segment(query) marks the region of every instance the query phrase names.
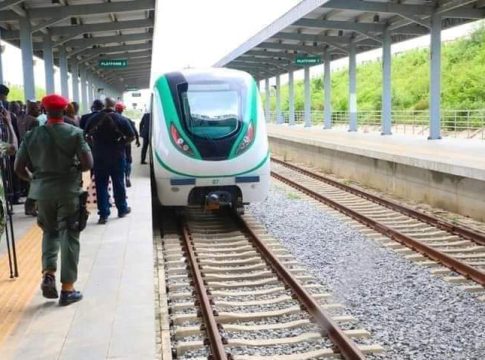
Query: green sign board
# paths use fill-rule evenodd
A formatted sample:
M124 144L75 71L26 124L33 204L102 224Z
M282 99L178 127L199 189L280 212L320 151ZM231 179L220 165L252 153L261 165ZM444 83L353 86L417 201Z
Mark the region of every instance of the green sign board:
M300 55L299 55L295 57L295 64L298 65L306 66L309 65L315 65L320 64L322 63L322 59L321 56Z
M124 68L128 66L128 62L127 60L115 59L111 60L105 59L103 60L99 60L98 65L99 67L106 68Z
M138 91L139 89L135 87L129 87L125 89L127 90L125 91L130 91L128 92L134 91Z

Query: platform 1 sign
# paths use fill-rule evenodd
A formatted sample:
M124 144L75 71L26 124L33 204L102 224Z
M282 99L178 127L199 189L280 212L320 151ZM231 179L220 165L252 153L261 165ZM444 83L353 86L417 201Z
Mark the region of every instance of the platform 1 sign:
M99 60L98 65L99 67L106 68L124 68L128 66L128 61L126 60L117 59L111 60L103 59L105 60Z
M321 64L322 63L322 59L321 56L315 56L305 55L303 56L296 56L295 59L295 64L298 65L304 66Z

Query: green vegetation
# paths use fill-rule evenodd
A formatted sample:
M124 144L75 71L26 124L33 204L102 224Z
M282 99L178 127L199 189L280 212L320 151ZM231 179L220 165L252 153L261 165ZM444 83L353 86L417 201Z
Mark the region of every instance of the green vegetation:
M485 83L483 79L485 71L485 26L482 26L468 37L443 44L442 53L442 109L485 109ZM429 97L429 49L419 49L399 54L393 56L392 69L392 80L393 110L427 110ZM381 106L382 61L374 61L358 65L357 71L357 94L359 110L380 110ZM348 74L347 69L332 72L332 105L334 111L348 111ZM320 76L311 80L312 110L323 110L323 78ZM304 85L302 80L295 82L295 110L300 111L304 110ZM283 112L288 110L288 86L284 85L281 89L282 107ZM275 110L275 97L271 96L271 108Z
M14 85L8 85L8 86L10 90L8 97L9 100L14 101L20 100L25 103L24 90L22 86L13 84ZM38 87L35 88L36 100L40 100L46 95L46 91L42 88Z

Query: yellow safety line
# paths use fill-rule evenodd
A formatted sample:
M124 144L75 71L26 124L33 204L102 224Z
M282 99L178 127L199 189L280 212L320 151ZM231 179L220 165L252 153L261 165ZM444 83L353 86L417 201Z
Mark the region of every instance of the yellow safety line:
M42 230L35 224L17 243L17 254L19 271L20 277L11 280L9 276L8 259L7 253L0 258L0 346L18 323L36 291L39 291L39 287L41 279L41 248Z

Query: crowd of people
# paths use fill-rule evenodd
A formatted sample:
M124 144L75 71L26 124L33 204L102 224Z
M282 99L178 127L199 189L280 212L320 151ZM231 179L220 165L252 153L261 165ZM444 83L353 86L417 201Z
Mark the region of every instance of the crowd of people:
M107 224L112 208L108 187L111 179L113 191L114 205L120 218L127 216L132 210L127 204L126 188L131 186L130 174L133 161L131 144L134 140L137 147L141 146L140 136L143 140L141 163L145 164L148 141L149 115L145 113L138 132L134 121L122 115L126 106L108 97L104 101L94 100L90 113L79 116L79 105L55 94L48 95L40 101L29 101L25 104L19 101L8 101L9 88L0 84L0 156L2 160L2 179L0 190L1 209L5 208L6 201L21 205L21 198L26 197L24 204L25 215L37 216L37 222L43 231L42 250L42 269L43 277L41 285L43 296L50 299L59 298L59 305L67 305L82 299L82 294L74 288L79 257L79 236L86 224L85 197L82 185L82 172L90 170L95 182L98 212L98 224ZM61 294L57 292L55 276L59 249L61 253ZM3 210L0 222L0 235L6 230Z

